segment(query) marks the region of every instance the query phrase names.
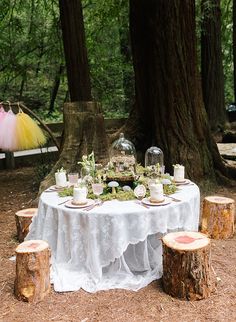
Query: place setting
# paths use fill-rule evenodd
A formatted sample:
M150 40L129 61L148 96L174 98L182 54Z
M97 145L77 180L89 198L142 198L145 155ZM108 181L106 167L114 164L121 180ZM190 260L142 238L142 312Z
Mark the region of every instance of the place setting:
M61 202L58 202L58 206L62 206L73 209L90 210L97 206L101 206L106 201L118 200L119 201L134 201L141 206L145 208L164 206L174 202L180 202L183 200L171 196L179 190L178 185L184 185L190 182L185 176L185 166L177 164L173 166L173 176L165 172L164 159L164 155L160 148L156 147L150 147L145 154L145 166L136 163L136 154L134 146L131 142L125 139L122 133L120 138L112 144L109 163L105 166L95 163L94 153L83 156L81 161L78 162L80 169L80 174L77 172L67 174L64 168L58 169L55 174L55 184L44 192L57 192L60 197L71 197Z
M138 204L146 208L150 208L150 206L162 206L167 205L172 202L171 198L167 197L164 195L163 188L163 184L159 183L153 183L149 185L149 188L150 196L145 197L147 193L147 191L144 185L139 185L134 189L134 193L138 200Z
M95 199L87 198L88 192L88 190L86 186L82 183L79 185L74 186L73 191L73 198L64 202L65 207L76 209L82 209L86 211L92 210L93 208L97 206L101 206L103 203L103 201L99 199ZM93 183L92 186L92 190L94 195L98 197L103 193L103 184L101 183Z

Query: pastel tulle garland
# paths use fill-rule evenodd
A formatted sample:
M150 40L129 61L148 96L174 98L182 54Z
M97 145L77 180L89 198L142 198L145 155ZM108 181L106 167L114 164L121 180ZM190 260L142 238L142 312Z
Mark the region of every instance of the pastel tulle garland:
M15 151L17 148L16 126L16 115L11 111L13 110L9 110L6 114L1 121L0 126L0 148L3 150Z
M0 149L7 151L13 151L30 149L38 147L46 143L46 138L43 132L33 119L22 111L20 110L16 116L11 109L7 112L0 106Z
M23 150L40 146L46 143L46 138L39 126L34 122L30 116L25 113L21 111L16 115L16 135L18 139L17 145L19 150Z
M2 120L3 120L7 113L5 111L2 105L0 105L0 125Z

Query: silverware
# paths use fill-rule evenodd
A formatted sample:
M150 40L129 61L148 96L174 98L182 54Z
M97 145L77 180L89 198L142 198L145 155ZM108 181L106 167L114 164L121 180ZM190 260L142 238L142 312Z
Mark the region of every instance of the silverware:
M71 199L67 199L67 200L60 203L57 204L60 205L64 204L72 199L70 198Z
M144 207L145 208L149 209L150 207L147 205L138 200L134 201L139 205Z
M92 205L82 210L87 211L89 211L93 209L94 207L99 206L103 206L101 205L105 202L103 201L99 202L96 202Z

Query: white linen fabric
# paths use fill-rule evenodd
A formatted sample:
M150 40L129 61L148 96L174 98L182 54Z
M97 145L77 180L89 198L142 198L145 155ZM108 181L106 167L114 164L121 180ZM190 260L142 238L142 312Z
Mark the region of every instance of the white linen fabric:
M198 227L200 207L200 194L197 185L185 185L175 195L181 202L173 202L164 206L152 206L148 209L134 201L107 201L101 206L97 206L88 212L81 209L70 209L58 204L69 197L60 198L56 192L42 193L39 203L38 215L34 217L26 239L41 239L48 242L52 251L52 269L51 276L55 291L61 292L78 290L82 288L89 292L117 288L121 288L136 291L162 276L162 247L160 237L170 231L178 230L197 231Z

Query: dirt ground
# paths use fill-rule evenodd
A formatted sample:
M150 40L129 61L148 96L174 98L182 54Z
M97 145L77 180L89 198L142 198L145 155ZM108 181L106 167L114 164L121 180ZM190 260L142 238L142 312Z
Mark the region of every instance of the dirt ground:
M212 261L215 272L221 280L218 284L216 293L206 300L191 302L174 299L163 292L159 281L154 282L137 292L121 290L102 291L94 294L88 293L82 290L75 292L57 293L52 290L49 296L36 305L18 301L13 294L13 288L15 272L15 262L8 259L14 255L15 246L17 246L14 213L19 210L30 206L37 193L33 188L34 174L34 168L24 168L11 171L0 171L0 192L1 200L0 225L1 230L0 237L0 317L0 322L8 322L19 321L23 322L60 321L79 321L83 322L98 321L122 321L126 322L135 321L189 322L193 321L198 322L208 321L231 322L236 321L236 236L229 240L212 242ZM224 195L236 199L236 188L231 189L221 188L216 192L220 195Z

